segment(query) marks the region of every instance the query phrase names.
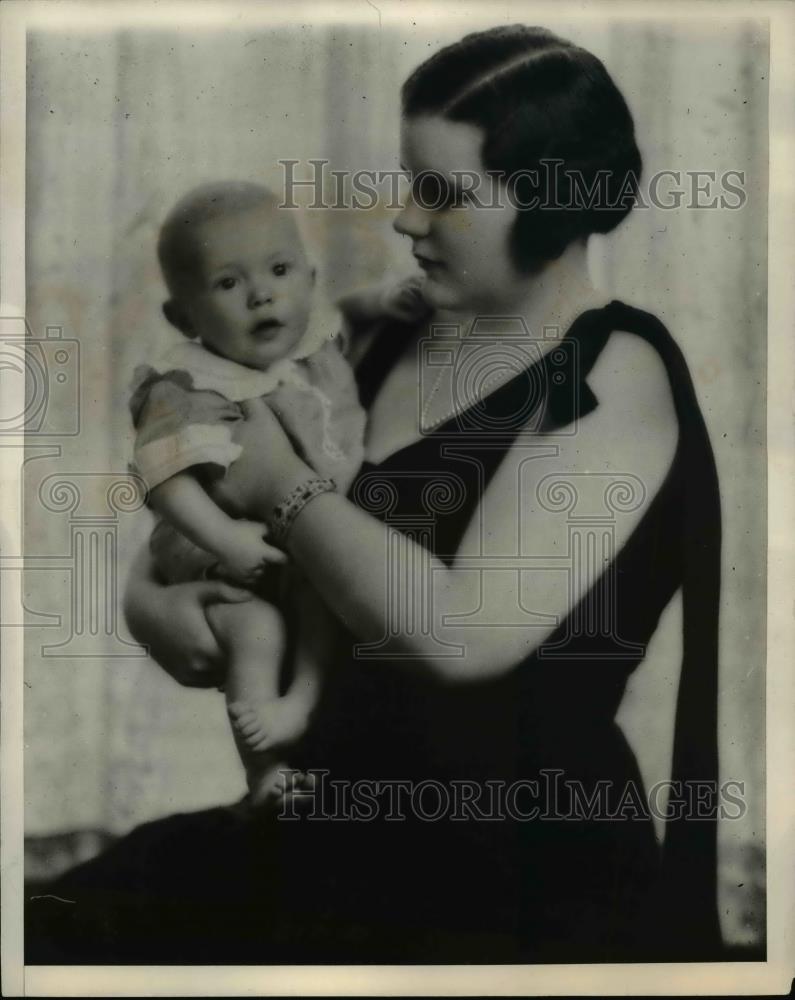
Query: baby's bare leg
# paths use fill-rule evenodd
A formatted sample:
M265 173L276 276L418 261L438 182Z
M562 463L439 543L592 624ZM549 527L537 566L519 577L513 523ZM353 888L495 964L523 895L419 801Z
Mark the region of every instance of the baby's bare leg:
M257 703L270 701L278 697L279 677L286 645L286 632L283 618L276 608L256 596L250 601L235 604L217 603L207 607L207 619L228 657L228 668L225 688L228 702L249 701Z
M306 727L306 712L298 709L293 699L279 696L279 677L286 646L286 631L282 615L271 605L255 597L252 601L239 604L215 604L207 608L208 620L228 656L228 669L225 690L228 710L238 751L245 769L253 803L259 805L277 797L284 791L281 771L289 769L280 750L302 735Z
M283 577L282 604L292 624L292 632L296 638L293 654L292 681L286 693L275 701L254 703L251 699L241 698L230 702L229 709L234 725L252 750L263 752L295 742L305 734L319 697L322 671L321 664L328 659L330 650L334 648L334 629L336 622L315 591L300 573L288 567L289 576Z

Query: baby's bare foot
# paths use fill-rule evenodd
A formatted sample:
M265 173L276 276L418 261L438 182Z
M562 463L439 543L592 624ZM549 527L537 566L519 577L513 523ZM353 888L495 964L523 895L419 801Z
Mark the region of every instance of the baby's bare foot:
M248 800L250 807L258 812L270 811L288 812L292 816L307 809L314 799L314 778L292 768L283 761L272 761L258 768L250 768L247 776L249 791Z
M235 702L228 705L228 711L234 732L246 750L252 753L268 753L278 747L286 746L297 741L305 734L308 722L308 714L304 705L296 699L285 697L260 704L257 708L246 702Z

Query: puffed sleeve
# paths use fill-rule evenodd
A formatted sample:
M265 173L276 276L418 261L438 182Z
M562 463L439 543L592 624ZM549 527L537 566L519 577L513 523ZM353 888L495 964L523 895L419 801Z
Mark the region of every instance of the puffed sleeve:
M177 473L198 465L211 465L226 469L241 454L241 448L232 439L233 425L243 418L240 408L216 392L193 390L191 376L182 370L162 374L138 369L130 403L131 414L136 431L133 466L151 489Z

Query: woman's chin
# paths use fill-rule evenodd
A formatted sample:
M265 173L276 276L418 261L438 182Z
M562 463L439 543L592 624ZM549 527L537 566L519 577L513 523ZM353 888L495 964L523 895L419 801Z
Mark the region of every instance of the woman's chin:
M434 310L442 310L457 311L465 308L464 297L454 288L430 275L424 281L422 293L425 300Z

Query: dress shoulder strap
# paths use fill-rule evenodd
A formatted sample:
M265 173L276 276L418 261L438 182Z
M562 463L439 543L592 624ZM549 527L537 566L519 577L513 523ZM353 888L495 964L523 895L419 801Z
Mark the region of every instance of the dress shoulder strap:
M388 374L406 347L407 339L416 328L396 320L384 319L376 325L371 342L355 368L355 375L358 386L361 405L365 410L369 409Z
M692 951L693 958L704 959L719 951L721 940L717 904L718 743L718 645L721 556L721 507L717 471L708 433L684 355L665 326L652 315L614 300L605 309L610 328L637 334L655 348L667 370L680 429L677 459L681 464L684 493L683 554L683 658L678 689L671 777L673 796L684 797L683 816L673 815L666 822L663 854L661 927L678 954ZM703 788L706 801L697 799L699 788Z

